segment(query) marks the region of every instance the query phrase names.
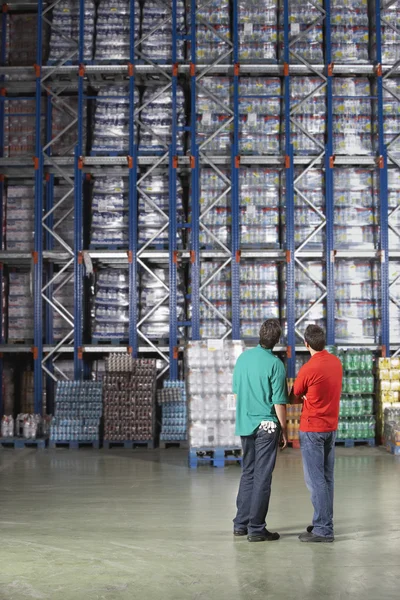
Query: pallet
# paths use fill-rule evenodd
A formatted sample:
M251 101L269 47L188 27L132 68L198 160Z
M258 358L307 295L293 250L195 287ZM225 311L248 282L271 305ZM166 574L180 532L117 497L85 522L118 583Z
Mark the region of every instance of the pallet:
M100 445L100 440L85 441L87 440L80 441L82 440L72 440L68 441L62 440L50 440L49 445L49 449L54 449L60 447L66 447L71 450L77 450L81 447L85 446L94 448L95 449L99 449Z
M242 449L238 447L221 447L213 448L204 447L200 448L190 448L188 458L189 468L196 468L201 464L208 464L218 468L223 468L228 462L242 463Z
M336 445L343 444L345 448L352 448L359 445L367 445L370 447L375 447L375 438L370 438L366 439L348 439L344 440L338 439L335 441Z
M126 339L114 338L92 337L92 343L98 345L103 345L124 346L128 347L129 343L129 340L125 338Z
M149 440L145 441L141 440L137 441L128 440L122 441L124 440L103 440L103 448L107 450L113 447L121 447L124 449L132 449L136 447L146 447L149 449L154 449L154 440Z
M393 455L398 456L400 456L400 445L393 444L392 442L388 441L387 441L385 445L387 451Z
M91 243L88 247L92 250L107 251L124 251L128 252L128 244L101 244Z
M160 449L165 449L173 447L188 449L189 445L187 440L160 440L160 441L159 445Z
M6 438L8 437L2 437L0 440L0 447L11 447L15 449L22 449L30 447L35 447L38 449L45 449L46 445L47 438L27 439L16 437Z

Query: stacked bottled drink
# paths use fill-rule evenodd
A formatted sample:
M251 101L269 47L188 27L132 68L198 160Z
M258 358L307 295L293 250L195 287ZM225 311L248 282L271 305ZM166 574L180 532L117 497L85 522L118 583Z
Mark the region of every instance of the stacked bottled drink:
M230 7L229 0L210 0L210 2L203 3L198 6L196 13L196 58L198 64L208 64L216 61L224 63L231 62L231 47L230 42L231 38L230 25ZM190 33L191 19L190 9L187 14L187 22L188 30ZM190 42L188 44L188 57L190 57L191 47Z
M174 381L164 380L163 385L163 389L158 391L157 396L158 402L161 406L162 414L160 441L183 441L187 439L187 407L186 386L184 381Z
M129 148L129 127L130 109L128 88L125 86L113 86L111 87L100 88L96 103L94 122L94 127L92 149L92 153L103 155L112 154L128 154ZM135 101L134 110L136 110L138 103L138 91L135 89L134 97ZM135 125L135 144L137 141L137 134Z
M106 363L106 373L103 379L104 422L104 440L113 441L144 441L149 442L154 441L155 429L155 394L157 373L155 360L133 359L120 354L110 356L111 360Z
M172 125L174 119L177 129L177 145L176 150L177 154L182 154L184 150L185 140L185 134L184 129L186 124L185 107L185 100L183 90L180 86L177 88L176 101L176 115L173 114L173 103L172 88L163 91L163 88L151 86L145 89L143 96L142 103L143 108L140 113L140 138L139 153L148 155L163 154L168 152L172 139Z
M368 5L366 0L332 0L330 8L331 12L331 31L332 53L332 61L339 63L367 63L369 59L369 26Z
M302 63L302 59L311 64L323 64L323 22L324 24L323 0L312 1L302 0L291 0L289 3L289 20L290 28L289 32L290 48L290 63ZM280 53L280 61L284 62L284 0L280 0L279 24L280 26L279 41Z
M131 33L130 22L130 0L99 0L97 11L96 36L96 44L95 57L96 61L127 61L130 57L130 37ZM135 41L139 39L140 33L140 8L139 1L135 0L135 27L133 32Z
M390 331L391 339L393 343L400 343L400 309L398 305L391 300L389 307ZM396 261L389 261L389 280L391 296L394 298L400 298L400 263ZM399 243L397 237L396 245L392 247L397 248Z
M240 243L242 247L280 248L279 233L279 217L280 213L279 200L280 196L279 181L279 171L273 169L242 167L239 173L240 232Z
M209 249L214 248L228 247L230 243L231 221L231 183L229 171L222 169L218 169L218 173L215 169L205 167L200 170L199 194L200 214L200 221L204 227L200 226L199 237L201 247Z
M378 218L378 208L376 204L376 196L374 192L373 171L369 169L348 168L334 169L334 224L335 248L342 249L375 249L379 242L379 233L377 224Z
M291 142L293 146L294 154L308 156L319 155L323 153L325 148L326 114L326 107L325 88L322 84L321 78L315 77L294 77L290 77L290 92L291 112L293 119L291 122ZM283 118L282 123L282 152L285 153L285 121Z
M128 336L129 310L129 278L127 269L115 268L105 268L98 271L95 284L94 306L93 309L93 329L92 334L95 339L106 339L127 340Z
M364 349L354 349L356 350L339 351L338 355L343 365L343 380L338 433L338 439L373 439L375 435L376 421L374 415L374 392L375 384L373 371L374 359L371 351Z
M400 203L400 170L396 168L394 169L388 169L387 179L389 219L389 224L394 226L398 231L400 225L397 207ZM400 249L400 236L389 226L389 247L392 249ZM375 174L375 189L377 194L379 194L379 179L378 174Z
M54 301L58 306L58 310L53 309L53 333L54 341L57 342L64 340L65 337L70 342L73 338L73 333L70 335L73 331L74 311L74 275L73 271L68 271L57 277L54 283L53 290L53 297Z
M52 139L58 138L52 144L50 148L52 156L73 155L78 141L77 125L78 113L78 101L77 97L63 96L61 102L57 101L53 102L51 115L52 123ZM87 122L86 115L86 104L84 101L83 118L83 153L86 154L86 126Z
M140 306L139 317L141 322L140 331L149 339L168 340L170 331L170 308L169 304L170 300L169 287L169 270L168 266L161 266L155 267L154 264L151 268L151 274L143 268L140 274ZM178 321L183 321L184 317L184 285L182 272L178 269L177 274L177 317ZM180 328L177 333L182 336L182 331Z
M167 5L161 0L145 0L143 6L141 39L142 37L141 50L143 58L160 63L171 62L172 58L172 4ZM177 0L176 5L176 28L175 35L177 36L176 47L176 61L182 61L185 57L185 43L183 37L186 33L185 16L185 5L184 0Z
M242 339L249 339L258 340L259 336L260 324L265 320L269 318L275 318L279 319L280 315L279 305L278 268L276 263L268 262L264 262L260 260L243 261L240 268L240 334Z
M8 334L7 338L9 343L13 343L19 341L33 341L34 334L33 329L33 298L31 290L31 276L30 272L15 271L9 273L8 317Z
M357 343L378 343L380 326L378 308L379 286L376 268L369 261L346 261L336 261L335 277L336 309L335 307L336 337L338 343L352 342Z
M55 414L51 424L50 435L50 439L54 441L95 441L99 439L99 427L102 414L102 383L93 382L67 381L69 382L58 382L57 385L55 401Z
M232 377L234 366L238 357L244 349L243 342L226 340L217 342L209 340L189 342L185 351L186 380L188 388L188 405L189 439L191 448L240 447L240 438L235 436L235 398L232 392Z
M197 141L200 151L206 154L213 155L223 155L230 154L231 150L231 132L233 126L231 88L231 79L227 77L202 77L200 85L197 86L197 98L196 102L197 116Z
M170 193L169 188L170 184L168 171L161 170L152 170L149 175L145 172L140 174L138 178L138 199L139 211L138 224L139 228L138 233L138 241L140 246L163 248L168 247L169 234L168 225L170 214L169 205ZM176 219L178 223L183 223L184 219L183 204L183 190L180 178L177 175L176 200L176 214L170 217ZM177 246L182 248L182 229L178 229L177 234Z
M381 4L381 23L377 25L374 16L371 20L373 25L372 32L372 58L376 59L377 54L376 49L376 28L380 26L381 30L381 43L382 63L391 65L397 62L400 58L400 36L398 32L400 27L400 4L398 0ZM376 0L371 3L374 7Z
M34 246L34 208L35 192L33 186L15 186L9 185L7 189L7 195L5 217L5 224L4 249L11 251L32 251Z
M400 143L399 139L400 129L400 104L398 99L400 96L400 78L395 78L391 79L387 78L384 82L383 87L383 111L384 143L389 154L399 158L400 156ZM373 112L374 116L373 125L373 132L374 146L375 150L379 151L378 113L378 103L376 98L378 94L376 81L373 87L373 94L375 98L373 105Z
M32 66L32 63L37 54L37 25L38 21L36 12L30 12L22 13L18 11L21 7L14 12L9 10L5 19L6 29L1 31L0 38L5 34L6 38L5 43L5 61L4 66ZM45 62L47 58L48 42L48 28L44 26L42 29L42 51L43 61ZM7 75L7 79L13 78L13 75ZM17 78L21 76L16 75Z
M239 60L242 62L277 62L277 41L278 35L277 31L278 17L278 0L239 0L238 5L239 35Z
M128 177L117 176L97 177L94 180L92 204L91 247L103 247L107 248L114 247L121 247L123 248L128 246Z
M64 64L69 62L78 63L79 59L78 47L75 41L79 39L80 29L79 30L80 16L80 4L79 0L62 0L54 5L52 13L52 22L48 62L52 64L60 62ZM93 60L96 8L94 0L85 0L84 4L83 61L86 63Z
M239 137L239 148L240 154L259 155L270 154L279 155L280 114L281 98L281 84L279 78L244 78L239 79L239 110L240 114Z
M324 224L325 204L325 185L324 172L320 169L313 169L305 170L296 168L294 178L295 182L294 187L294 199L295 211L294 218L295 226L294 235L296 248L302 247L306 250L321 250L325 242L325 228ZM286 199L286 191L285 172L282 172L281 179L281 206L284 206ZM286 213L283 209L281 213L282 232L281 239L284 244L286 237L286 228L285 221Z
M372 142L371 117L372 113L370 84L368 78L343 78L339 77L333 79L333 146L335 154L346 155L368 155L372 154Z
M383 432L384 440L393 444L400 447L400 407L387 407L384 411L384 427Z
M304 261L303 259L302 264L305 270L298 268L295 271L295 306L296 332L301 342L304 331L309 324L316 324L326 329L326 301L317 302L315 301L323 295L325 290L324 286L326 277L325 269L323 263L316 261ZM286 299L286 269L284 265L281 270L281 297ZM281 309L282 313L285 339L287 336L287 323L286 319L287 311L286 303L284 303Z

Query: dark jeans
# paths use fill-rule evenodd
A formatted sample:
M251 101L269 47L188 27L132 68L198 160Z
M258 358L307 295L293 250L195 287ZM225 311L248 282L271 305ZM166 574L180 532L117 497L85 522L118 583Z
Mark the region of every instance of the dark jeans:
M336 432L323 433L309 432L300 432L300 440L303 462L305 482L311 494L311 498L314 509L313 526L313 534L330 538L334 535L333 522L334 480L335 444Z
M270 497L272 476L275 465L280 434L279 425L274 433L269 433L259 428L253 435L241 437L243 453L243 468L237 500L237 514L234 520L234 530L247 529L250 535L264 531L266 524L265 520L268 510Z

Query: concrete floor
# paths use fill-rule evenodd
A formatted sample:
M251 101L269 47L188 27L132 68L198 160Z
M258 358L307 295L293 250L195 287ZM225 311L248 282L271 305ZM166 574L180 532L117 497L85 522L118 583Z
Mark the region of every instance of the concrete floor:
M272 543L249 544L245 539L234 539L231 533L235 499L240 471L234 464L221 471L207 466L191 472L186 468L186 451L99 451L87 450L71 451L1 450L0 456L0 600L243 600L252 599L275 600L387 600L400 598L400 461L381 450L360 448L355 450L338 449L336 476L336 542L328 546L300 544L296 537L310 521L312 511L307 490L303 484L300 452L289 450L280 455L275 473L268 526L282 534L282 540Z

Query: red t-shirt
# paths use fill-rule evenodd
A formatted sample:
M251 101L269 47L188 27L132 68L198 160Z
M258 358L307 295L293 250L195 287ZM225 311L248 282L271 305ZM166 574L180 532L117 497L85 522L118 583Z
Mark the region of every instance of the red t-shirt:
M342 384L342 365L340 360L325 350L315 354L300 370L294 385L294 395L299 396L305 396L300 425L300 431L307 432L327 432L336 431L338 427L339 409Z

